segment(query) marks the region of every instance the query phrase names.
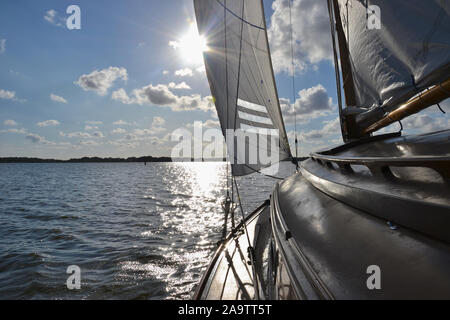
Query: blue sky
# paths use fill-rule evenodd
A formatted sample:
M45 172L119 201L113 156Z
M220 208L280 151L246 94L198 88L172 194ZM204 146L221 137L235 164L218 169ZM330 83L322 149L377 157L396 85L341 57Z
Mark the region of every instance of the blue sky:
M49 1L3 0L0 4L0 156L30 156L65 159L84 156L121 157L149 155L170 155L171 144L167 135L178 127L187 127L195 121L204 121L210 126L217 126L217 115L205 104L210 93L202 63L194 63L184 58L176 45L195 21L192 0L149 1L144 0L110 1L103 0L69 1L57 0ZM324 4L319 1L294 0L294 17L310 16L294 22L296 42L296 95L301 113L299 124L301 154L339 142L340 135L336 120L336 89L330 49L328 19ZM264 0L271 48L279 93L282 103L292 98L291 79L287 72L286 33L286 0ZM173 97L174 102L141 103L133 98L133 91L145 88ZM448 119L433 111L425 118L418 118L406 127L416 131L438 121L438 126L448 125ZM81 30L68 30L65 25L66 8L74 3L81 8ZM293 131L291 118L286 113L287 131ZM190 108L180 104L193 103L198 103L199 108Z

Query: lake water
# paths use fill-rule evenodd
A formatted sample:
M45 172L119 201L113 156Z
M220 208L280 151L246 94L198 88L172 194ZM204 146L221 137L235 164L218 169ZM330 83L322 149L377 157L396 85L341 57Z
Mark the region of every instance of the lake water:
M223 214L220 205L226 191L226 165L222 163L150 163L146 166L142 163L63 163L59 164L0 164L0 299L190 299L211 257L222 232ZM276 181L256 173L247 177L237 178L245 211L249 213L270 195ZM81 290L70 290L66 288L67 268L72 264L81 268ZM294 172L293 166L283 162L279 175L288 176Z

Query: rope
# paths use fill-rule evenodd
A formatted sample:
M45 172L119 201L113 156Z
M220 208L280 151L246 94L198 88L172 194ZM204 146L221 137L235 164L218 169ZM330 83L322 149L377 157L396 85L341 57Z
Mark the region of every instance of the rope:
M440 111L444 114L446 114L446 113L441 107L439 103L436 104Z

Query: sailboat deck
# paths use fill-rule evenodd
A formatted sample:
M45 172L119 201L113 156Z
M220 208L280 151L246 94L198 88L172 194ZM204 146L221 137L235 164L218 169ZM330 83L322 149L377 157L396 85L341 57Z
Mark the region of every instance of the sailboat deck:
M194 297L195 299L210 300L250 300L255 299L255 295L252 266L249 263L248 248L250 246L242 224L234 234L230 234L227 240L222 243L205 274L205 278L200 282L205 284L199 287ZM249 217L246 228L253 247L254 245L253 239L257 239L260 228L258 223L262 216L268 217L268 204L267 204L253 213L253 216ZM259 284L259 276L257 280Z

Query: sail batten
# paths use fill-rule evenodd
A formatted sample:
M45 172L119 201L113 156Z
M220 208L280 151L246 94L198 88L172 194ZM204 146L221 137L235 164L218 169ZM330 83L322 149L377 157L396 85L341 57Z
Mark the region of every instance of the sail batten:
M281 113L269 48L262 0L194 0L194 5L199 33L207 39L208 50L204 54L205 67L212 95L214 99L222 131L227 140L228 152L232 158L232 173L237 176L252 173L264 167L270 166L274 161L278 162L291 157L289 145ZM249 135L244 139L238 135L230 138L229 130ZM260 156L265 153L270 156L277 155L270 162ZM239 145L244 140L245 148Z

